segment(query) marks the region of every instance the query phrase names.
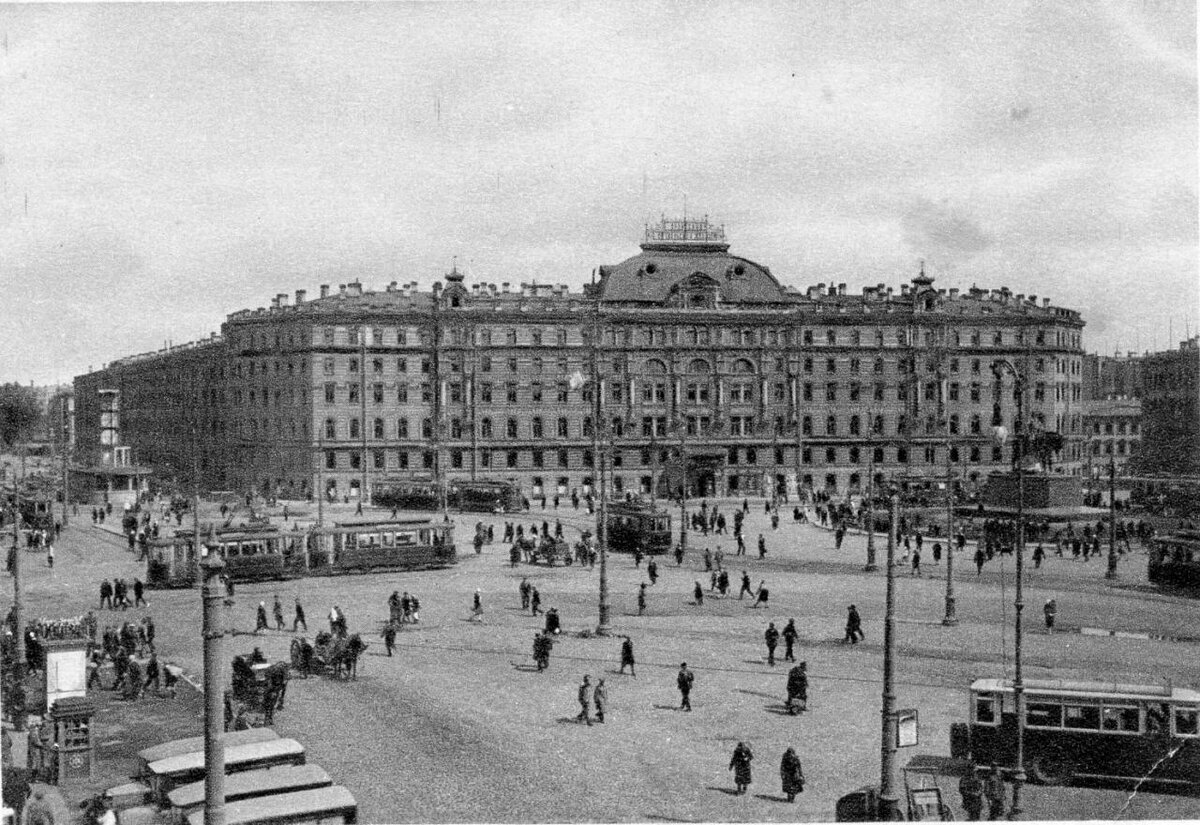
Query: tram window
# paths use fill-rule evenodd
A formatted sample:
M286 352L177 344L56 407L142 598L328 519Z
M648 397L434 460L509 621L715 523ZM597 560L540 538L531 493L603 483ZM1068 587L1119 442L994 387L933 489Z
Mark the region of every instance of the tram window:
M1066 728L1092 730L1098 730L1100 718L1099 708L1095 706L1077 706L1068 705L1064 707L1065 713L1064 725Z
M1026 707L1027 725L1033 727L1043 727L1058 728L1062 726L1062 705L1046 703L1031 703Z
M396 533L396 542L397 546L406 545L411 545L416 543L416 535L410 532L408 533Z
M1193 708L1176 708L1174 712L1174 732L1176 736L1200 736L1200 710Z
M383 546L388 547L392 547L394 544L394 533L382 533L382 540Z
M1140 713L1138 707L1119 707L1105 706L1102 710L1101 720L1102 730L1109 732L1117 732L1136 733L1140 731Z
M993 725L998 723L996 708L996 699L988 694L987 696L977 696L975 699L975 720L978 724Z
M1159 733L1164 731L1166 727L1168 719L1168 706L1164 704L1148 706L1146 710L1146 728L1148 733Z

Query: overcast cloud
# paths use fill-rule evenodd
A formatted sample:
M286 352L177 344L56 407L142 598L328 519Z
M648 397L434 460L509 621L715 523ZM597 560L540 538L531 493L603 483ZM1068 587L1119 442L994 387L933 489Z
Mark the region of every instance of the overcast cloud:
M767 265L787 285L899 283L912 277L921 258L940 286L1008 286L1084 312L1088 349L1164 347L1200 323L1197 263L1197 93L1195 4L1177 0L1082 3L866 3L678 3L7 6L0 8L0 281L5 301L0 332L0 380L61 381L115 358L207 335L233 310L265 305L274 294L360 277L369 287L413 279L427 286L457 259L472 280L583 284L597 267L636 253L643 223L661 213L705 212L726 225L734 251Z

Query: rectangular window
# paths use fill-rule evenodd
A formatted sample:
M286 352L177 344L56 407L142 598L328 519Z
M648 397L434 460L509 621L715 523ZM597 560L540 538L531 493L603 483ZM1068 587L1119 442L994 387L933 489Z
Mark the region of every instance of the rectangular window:
M372 388L373 402L377 404L382 403L384 399L384 385L381 383L375 383Z
M325 375L333 375L336 371L335 359L331 357L327 357L323 359L323 371Z
M973 711L975 724L983 725L997 725L999 721L996 698L990 695L976 695L974 699Z
M1195 737L1200 735L1200 710L1192 708L1176 708L1174 712L1174 734L1178 736Z
M408 402L408 386L402 384L397 387L397 399L398 403L405 404Z
M352 404L359 403L360 399L360 388L358 384L350 384L348 388L349 391L348 396L348 402Z
M532 456L532 466L539 469L544 467L544 453L540 450L533 450L531 454Z
M324 383L324 396L326 404L333 404L336 400L336 384L332 382Z
M1064 727L1071 729L1099 730L1100 725L1100 708L1096 706L1064 705Z
M517 402L517 384L514 382L510 382L506 384L506 401L511 404Z
M432 385L429 383L423 383L421 386L421 397L422 403L432 403L433 399L433 394Z
M543 388L541 383L533 383L531 386L531 400L536 403L541 403L543 399Z
M1101 729L1106 732L1115 733L1131 733L1135 734L1140 732L1140 709L1136 706L1104 706L1101 713Z
M385 452L382 450L373 450L373 465L375 469L385 469Z

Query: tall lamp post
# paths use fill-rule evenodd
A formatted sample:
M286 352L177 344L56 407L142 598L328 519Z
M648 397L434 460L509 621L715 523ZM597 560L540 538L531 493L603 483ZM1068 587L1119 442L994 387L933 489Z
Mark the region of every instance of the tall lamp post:
M216 545L210 544L200 564L204 579L203 596L203 655L205 690L205 725L204 729L206 774L205 779L205 825L225 825L224 784L225 764L222 734L224 726L223 703L223 683L221 663L221 643L224 632L221 626L221 613L224 591L220 578L224 565Z
M1026 428L1024 418L1024 399L1026 388L1026 375L1007 359L1002 359L993 363L992 370L998 382L1005 370L1013 376L1016 404L1015 438L1013 446L1015 470L1017 478L1016 559L1015 615L1014 638L1015 644L1014 667L1014 699L1016 718L1016 769L1013 776L1012 802L1009 814L1009 819L1018 819L1021 813L1020 800L1022 788L1026 780L1024 753L1025 725L1025 713L1022 648L1023 614L1023 560L1025 545L1024 502Z
M607 491L602 474L601 441L600 429L604 418L604 380L600 372L600 308L598 291L592 313L592 330L590 346L590 377L585 378L581 372L571 376L570 385L573 389L581 389L586 383L591 387L593 406L592 444L593 492L599 496L599 506L596 513L595 535L600 559L599 593L597 636L608 636L611 631L609 613L607 567Z
M868 474L866 490L866 519L867 541L866 549L867 555L867 561L864 567L864 572L873 572L877 570L875 543L874 502L874 479L875 475L874 452L874 416L869 410L866 424L868 431Z
M890 520L887 544L886 575L886 604L884 628L884 658L881 721L881 785L878 816L880 821L896 821L900 818L895 772L897 745L897 719L895 711L894 666L896 647L894 628L895 595L894 591L895 575L894 565L899 516L899 496L893 487L890 497Z
M950 424L947 400L948 393L947 380L939 367L938 381L939 393L939 415L943 429L946 455L946 555L947 559L946 576L945 611L942 622L943 626L952 627L958 625L953 579L954 543L954 503L952 450Z
M1109 550L1105 578L1110 579L1117 579L1116 527L1115 494L1115 477L1116 473L1115 456L1110 456L1109 480Z

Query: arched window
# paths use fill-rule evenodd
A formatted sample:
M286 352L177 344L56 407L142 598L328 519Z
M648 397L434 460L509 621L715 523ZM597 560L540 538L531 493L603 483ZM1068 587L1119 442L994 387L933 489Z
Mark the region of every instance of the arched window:
M569 433L568 430L568 419L565 417L559 417L557 420L556 429L557 437L562 438L567 438Z
M711 372L711 367L708 361L698 358L691 361L687 368L687 372L691 374L707 374Z
M732 372L740 374L752 374L756 371L753 365L748 359L738 359L733 364Z
M652 358L647 361L645 366L645 370L647 373L658 374L663 374L667 373L667 367L661 360Z

